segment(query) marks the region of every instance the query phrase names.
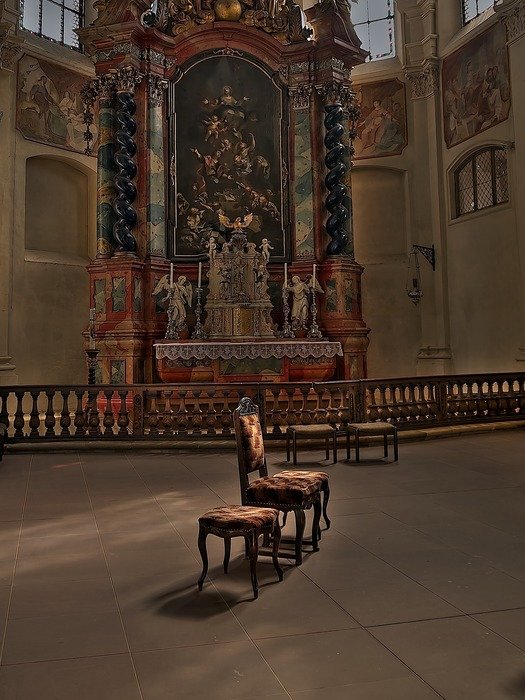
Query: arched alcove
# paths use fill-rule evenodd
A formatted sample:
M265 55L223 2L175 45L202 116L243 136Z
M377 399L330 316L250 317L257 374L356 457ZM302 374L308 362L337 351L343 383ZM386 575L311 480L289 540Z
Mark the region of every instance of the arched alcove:
M87 258L88 254L88 175L65 160L43 156L35 156L26 160L26 189L25 246L27 250L38 251Z

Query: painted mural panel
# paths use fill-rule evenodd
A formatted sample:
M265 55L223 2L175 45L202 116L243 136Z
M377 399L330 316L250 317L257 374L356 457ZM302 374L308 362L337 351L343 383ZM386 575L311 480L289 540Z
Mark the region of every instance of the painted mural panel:
M288 253L287 151L283 138L286 111L284 93L263 70L251 61L240 57L211 56L200 59L190 67L174 85L171 123L174 185L170 194L170 219L175 229L174 250L176 256L197 257L206 252L211 237L222 243L228 240L236 229L246 229L248 240L259 245L264 237L273 244L272 259L283 260Z
M113 312L121 312L125 311L126 299L126 291L125 278L121 277L113 277L112 280L112 308Z
M362 112L356 126L357 136L354 142L355 154L354 159L361 159L397 155L401 154L407 143L406 103L405 86L401 81L395 79L356 86L356 100Z
M314 256L314 226L313 203L312 156L310 138L310 114L308 110L302 110L295 113L295 236L296 254L298 258Z
M443 99L445 142L449 148L507 119L510 111L510 82L505 27L498 23L443 60Z
M85 146L84 137L83 108L80 92L87 78L61 66L26 55L20 61L18 66L17 126L25 138L74 151L83 153ZM91 129L96 140L97 134L96 118ZM92 152L96 153L96 142Z

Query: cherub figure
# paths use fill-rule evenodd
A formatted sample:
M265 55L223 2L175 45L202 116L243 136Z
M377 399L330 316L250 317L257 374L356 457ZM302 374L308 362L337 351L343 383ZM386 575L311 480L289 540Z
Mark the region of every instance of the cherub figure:
M216 255L217 247L217 245L215 237L211 236L206 245L206 246L208 253L209 260L211 265L214 263Z
M219 222L226 228L235 231L242 231L249 226L253 219L253 214L249 213L242 216L237 217L232 223L227 216L220 212L218 212Z
M218 140L221 132L225 131L227 127L221 119L215 114L210 117L203 120L203 124L207 127L207 129L204 139L205 143L211 138Z
M271 245L267 238L263 238L260 246L262 255L262 257L265 263L267 263L270 261L270 257L271 255L270 251L275 249Z

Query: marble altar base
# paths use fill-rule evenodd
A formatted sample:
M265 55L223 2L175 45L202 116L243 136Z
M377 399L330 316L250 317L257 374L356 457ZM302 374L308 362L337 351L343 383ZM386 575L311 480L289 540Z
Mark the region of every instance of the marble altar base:
M162 382L167 383L214 382L218 383L237 382L268 382L325 381L332 378L336 369L337 357L343 355L341 343L322 340L317 341L304 339L277 340L253 340L245 342L185 341L160 341L154 344L157 372Z

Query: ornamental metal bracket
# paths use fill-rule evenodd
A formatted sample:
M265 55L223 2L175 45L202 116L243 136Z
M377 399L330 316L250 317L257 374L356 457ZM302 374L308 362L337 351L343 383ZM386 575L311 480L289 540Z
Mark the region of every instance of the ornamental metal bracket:
M413 245L412 248L413 251L420 252L425 257L432 267L433 271L435 271L436 261L435 253L435 249L434 245L430 246Z

